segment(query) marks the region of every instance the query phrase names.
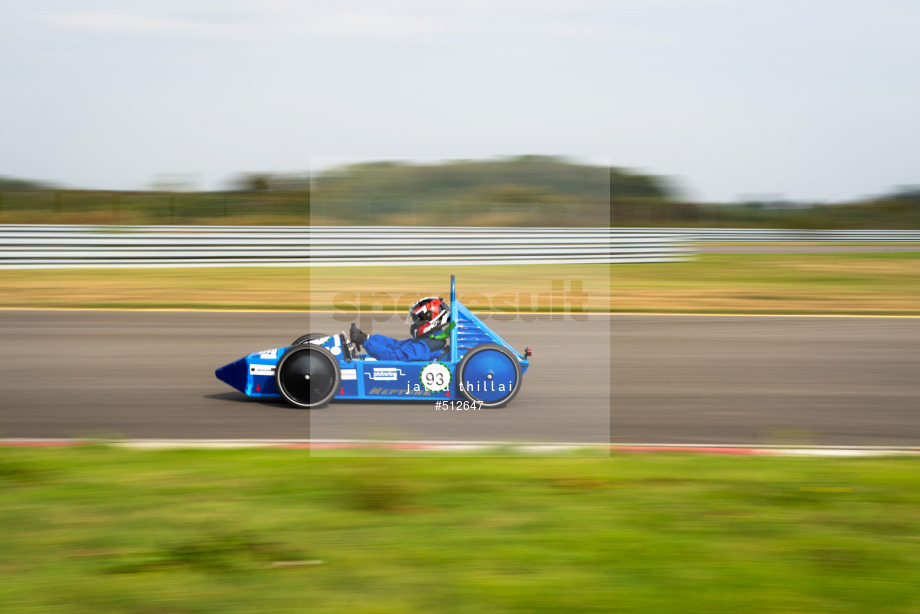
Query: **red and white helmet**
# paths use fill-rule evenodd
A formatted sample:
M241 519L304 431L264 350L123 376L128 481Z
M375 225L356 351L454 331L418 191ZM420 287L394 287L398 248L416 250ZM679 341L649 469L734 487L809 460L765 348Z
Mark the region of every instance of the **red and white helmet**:
M441 298L432 296L421 299L410 308L406 323L413 322L410 331L414 338L419 338L441 328L450 320L450 310L448 304Z

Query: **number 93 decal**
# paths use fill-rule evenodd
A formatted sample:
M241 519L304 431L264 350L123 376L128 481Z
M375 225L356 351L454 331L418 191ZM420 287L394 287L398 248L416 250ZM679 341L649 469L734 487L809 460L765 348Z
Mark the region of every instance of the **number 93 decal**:
M428 363L422 370L420 374L420 379L422 384L427 391L436 392L446 391L450 385L451 377L450 371L447 366L441 363Z

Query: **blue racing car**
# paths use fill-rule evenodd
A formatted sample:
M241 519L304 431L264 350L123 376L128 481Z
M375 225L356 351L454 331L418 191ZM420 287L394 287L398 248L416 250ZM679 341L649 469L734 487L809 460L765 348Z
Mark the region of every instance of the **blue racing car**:
M217 378L251 397L265 398L282 397L295 408L318 408L335 399L358 400L396 400L455 401L473 403L478 408L502 407L512 400L521 388L523 375L529 367L530 347L520 354L456 299L455 278L451 275L449 323L443 330L443 351L421 360L379 360L362 351L344 332L335 334L311 333L296 339L290 346L253 353L215 370Z

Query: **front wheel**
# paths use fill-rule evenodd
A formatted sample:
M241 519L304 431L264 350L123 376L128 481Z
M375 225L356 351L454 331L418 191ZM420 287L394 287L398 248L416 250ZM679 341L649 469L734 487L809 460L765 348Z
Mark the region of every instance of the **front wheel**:
M321 333L310 333L299 337L290 344L292 346L300 345L311 341L316 339L320 339L329 337L330 335L325 334Z
M290 347L278 361L275 374L276 386L282 397L292 406L303 409L319 408L327 404L338 392L341 381L341 371L337 360L327 349L321 346L307 343L302 345Z
M506 348L497 344L488 343L471 348L461 360L457 368L459 390L463 397L472 402L481 402L483 407L492 408L504 407L519 392L522 381L522 369L516 356Z

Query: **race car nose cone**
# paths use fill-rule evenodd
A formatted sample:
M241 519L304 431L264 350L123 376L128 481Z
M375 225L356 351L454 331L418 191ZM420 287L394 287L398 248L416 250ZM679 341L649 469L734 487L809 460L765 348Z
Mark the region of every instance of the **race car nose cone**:
M242 358L217 369L215 372L216 377L232 387L245 393L246 391L248 371L246 358Z

